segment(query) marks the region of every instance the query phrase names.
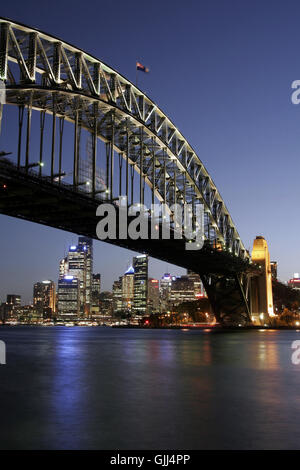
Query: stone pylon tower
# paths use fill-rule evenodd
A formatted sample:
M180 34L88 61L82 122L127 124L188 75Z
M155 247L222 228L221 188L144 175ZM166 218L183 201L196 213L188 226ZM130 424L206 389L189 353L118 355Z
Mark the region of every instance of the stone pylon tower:
M253 263L258 264L262 269L262 274L252 279L251 288L251 308L253 321L256 323L268 323L269 317L274 315L273 308L272 278L271 272L270 257L267 243L263 236L257 236L253 243L252 258Z

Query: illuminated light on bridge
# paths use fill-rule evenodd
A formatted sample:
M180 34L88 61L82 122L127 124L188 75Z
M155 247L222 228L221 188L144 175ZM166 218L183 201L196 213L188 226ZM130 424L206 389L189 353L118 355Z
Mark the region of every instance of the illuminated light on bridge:
M11 114L7 117L7 105L12 105L17 112L15 120L16 150L10 159L0 158L0 183L4 189L9 182L9 189L0 192L0 212L9 215L96 239L96 207L105 202L116 203L120 196L125 196L130 204L161 203L168 207L170 217L172 204L190 205L195 227L197 227L196 208L200 202L204 207L204 247L197 251L186 251L185 240L134 240L117 238L109 242L191 270L200 275L217 320L225 323L246 324L251 322L251 295L249 287L251 277L261 275L263 268L253 265L223 199L201 160L192 147L165 113L144 93L118 72L84 51L52 36L24 25L0 17L0 78L5 84L6 105L0 104L0 120L4 137L7 123L12 130L14 119ZM69 148L65 151L64 140L67 132ZM86 145L86 159L81 155L84 144ZM33 150L33 138L39 152ZM0 152L1 157L12 152ZM73 147L70 152L70 139Z

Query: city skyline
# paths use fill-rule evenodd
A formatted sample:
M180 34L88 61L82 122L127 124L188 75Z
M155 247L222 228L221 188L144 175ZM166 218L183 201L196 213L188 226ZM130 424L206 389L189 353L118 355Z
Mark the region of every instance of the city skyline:
M59 260L58 277L54 282L51 278L41 279L33 284L33 295L29 302L19 294L6 292L5 297L8 304L16 302L9 299L18 299L18 305L32 305L42 311L44 307L51 309L53 313L60 311L60 285L76 282L76 287L78 298L78 306L81 316L88 317L92 312L92 306L98 305L99 294L107 292L114 295L114 285L119 283L122 294L121 310L135 311L139 314L147 314L149 297L149 288L153 294L157 287L162 297L159 301L163 303L164 292L166 281L169 286L186 279L193 284L194 293L189 295L183 300L194 300L203 294L204 290L199 275L189 270L181 269L185 272L181 275L166 271L156 279L149 275L149 256L145 254L139 254L128 260L126 269L112 284L108 289L103 288L102 282L103 274L94 272L93 256L94 250L93 239L79 236L76 242L69 245L64 257ZM174 265L166 265L167 269Z
M77 242L69 246L66 255L59 262L59 274L57 283L51 279L35 282L33 286L33 301L26 304L18 294L6 294L6 302L0 302L0 320L5 323L50 324L81 324L97 325L109 322L113 324L130 318L134 322L144 321L149 323L148 317L154 315L158 319L160 315L167 320L171 312L176 313L176 308L184 308L185 303L192 305L193 314L200 309L200 305L196 306L195 301L200 299L207 298L200 276L189 269L184 276L175 276L167 272L158 279L150 278L148 268L149 256L145 254L140 254L133 257L123 275L113 282L111 291L101 291L101 273L94 273L93 258L93 240L88 237L79 236ZM209 313L201 311L200 315L207 320ZM186 311L181 319L186 322L189 315ZM207 304L201 308L207 310Z
M70 241L65 243L63 248L55 245L52 250L58 255L52 256L48 271L47 266L37 263L34 272L30 271L24 280L22 275L18 276L18 271L12 263L3 268L8 272L7 278L3 280L0 286L0 301L5 302L7 294L14 294L21 295L22 304L32 304L32 286L37 282L49 279L53 280L57 284L57 280L59 276L59 262L67 254L69 247L78 243L78 236L74 234L67 234ZM135 252L114 246L115 254L110 254L117 261L113 264L105 257L101 264L101 258L103 254L105 255L105 243L98 240L93 240L94 273L101 273L101 291L112 291L113 282L120 276L124 274L126 270L132 262L133 257L141 254ZM165 272L171 272L173 276L185 274L186 270L182 268L153 259L149 257L149 277L160 279ZM45 230L50 230L63 235L64 232L47 227L40 227ZM32 254L27 252L28 260L32 259ZM10 276L9 273L14 271L14 276ZM122 261L118 263L117 260L120 259L120 253ZM99 243L103 247L96 247ZM28 224L30 223L21 221L21 223ZM38 273L42 273L38 278ZM42 247L39 247L42 253Z

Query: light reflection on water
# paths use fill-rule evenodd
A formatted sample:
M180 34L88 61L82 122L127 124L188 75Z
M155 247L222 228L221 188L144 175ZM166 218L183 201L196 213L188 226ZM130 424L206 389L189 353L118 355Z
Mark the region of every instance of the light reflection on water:
M244 331L220 333L198 331L119 329L103 328L25 327L7 328L0 328L0 338L7 343L7 366L0 366L0 448L99 449L141 449L286 448L299 448L300 432L298 424L300 416L300 367L291 363L291 342L300 337L297 331Z

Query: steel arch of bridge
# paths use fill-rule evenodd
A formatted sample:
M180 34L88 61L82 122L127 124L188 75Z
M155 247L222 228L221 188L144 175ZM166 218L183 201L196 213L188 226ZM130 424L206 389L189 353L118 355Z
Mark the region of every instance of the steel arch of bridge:
M241 240L224 201L199 157L177 128L155 103L148 98L142 91L116 71L94 57L77 48L54 37L24 25L0 18L0 78L6 82L6 103L18 105L21 116L27 108L27 137L25 161L25 167L30 167L29 154L30 121L32 109L39 110L43 116L47 113L52 114L55 123L57 118L74 122L74 151L73 184L76 189L81 183L78 179L78 134L81 128L87 129L93 137L92 197L97 198L95 181L97 163L96 159L97 137L107 143L106 158L111 165L106 175L106 184L110 198L114 200L115 190L113 183L113 152L117 151L126 161L126 190L128 195L129 168L133 167L140 176L140 202L143 203L144 188L145 182L152 190L152 203L155 197L169 205L179 202L193 204L198 201L204 203L206 218L206 238L227 249L241 258L248 259L249 255ZM52 149L51 178L54 179L54 148L53 144ZM60 160L58 177L60 181L62 169ZM17 64L18 74L14 72L12 63ZM17 162L20 167L20 154Z

